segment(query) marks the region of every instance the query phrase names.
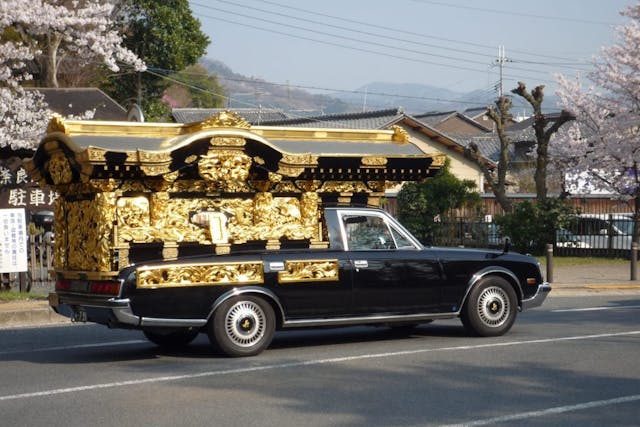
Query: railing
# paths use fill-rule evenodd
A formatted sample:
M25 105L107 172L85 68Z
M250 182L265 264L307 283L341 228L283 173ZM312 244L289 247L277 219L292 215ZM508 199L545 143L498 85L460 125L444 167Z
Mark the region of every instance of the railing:
M53 243L50 238L50 235L40 234L34 236L29 236L28 257L28 272L2 273L0 288L2 290L9 290L14 289L22 292L39 291L45 292L53 290L56 282L50 277L49 272L52 268L53 250L52 252Z

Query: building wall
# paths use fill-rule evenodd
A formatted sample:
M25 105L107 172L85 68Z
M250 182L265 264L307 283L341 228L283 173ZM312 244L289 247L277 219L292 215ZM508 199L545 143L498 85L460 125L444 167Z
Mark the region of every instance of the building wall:
M463 154L448 148L439 143L432 140L426 135L420 132L414 131L408 128L404 128L409 132L410 137L410 141L417 145L420 149L426 153L443 153L450 159L451 171L454 175L460 179L466 179L471 180L476 183L479 192L483 192L484 178L480 168L472 161L464 158Z

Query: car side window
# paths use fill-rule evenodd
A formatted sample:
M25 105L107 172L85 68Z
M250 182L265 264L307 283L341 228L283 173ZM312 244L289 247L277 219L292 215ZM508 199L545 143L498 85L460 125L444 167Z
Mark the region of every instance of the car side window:
M390 230L383 218L377 216L355 215L353 216L347 216L343 217L348 246L350 250L368 250L395 249L396 246Z
M413 243L392 226L391 227L391 232L395 241L396 247L400 249L415 249L415 247Z

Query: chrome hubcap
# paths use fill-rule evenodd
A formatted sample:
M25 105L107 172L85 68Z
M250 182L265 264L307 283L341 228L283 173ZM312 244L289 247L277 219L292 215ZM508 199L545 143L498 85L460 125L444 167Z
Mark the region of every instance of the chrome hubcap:
M232 306L227 313L225 320L225 330L228 337L234 344L243 347L249 347L254 345L261 340L265 332L265 314L259 305L251 301L240 301Z
M483 291L478 299L478 314L483 323L492 327L498 327L505 323L509 316L511 309L508 296L502 288L493 286L488 288Z

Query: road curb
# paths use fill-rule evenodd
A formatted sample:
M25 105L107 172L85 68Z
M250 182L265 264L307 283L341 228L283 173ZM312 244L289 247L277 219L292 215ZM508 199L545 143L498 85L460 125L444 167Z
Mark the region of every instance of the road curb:
M11 327L30 326L52 324L69 322L69 319L58 314L48 307L42 308L34 308L10 310L0 310L0 328L5 327Z

